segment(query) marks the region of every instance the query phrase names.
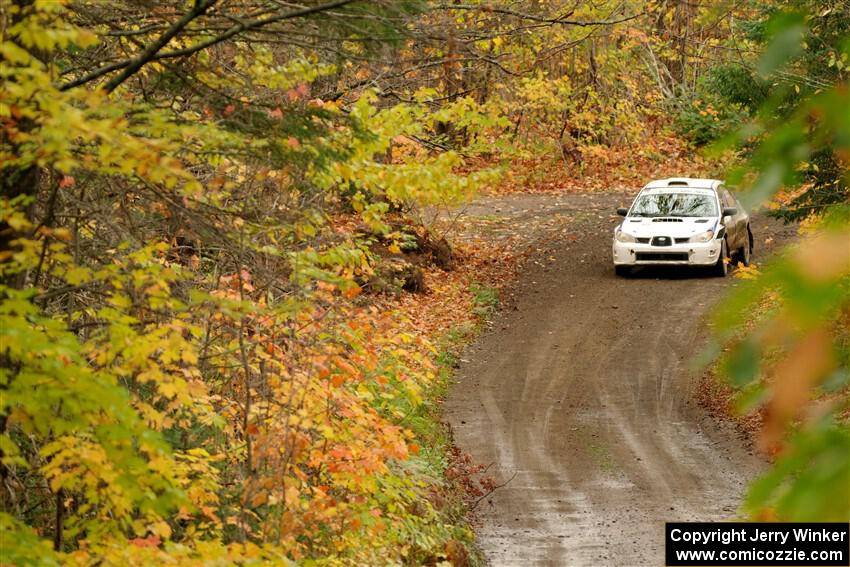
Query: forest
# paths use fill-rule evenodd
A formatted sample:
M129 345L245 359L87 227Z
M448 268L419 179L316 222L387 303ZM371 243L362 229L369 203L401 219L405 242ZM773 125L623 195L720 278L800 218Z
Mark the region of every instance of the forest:
M759 421L754 443L772 464L751 486L740 513L744 519L850 521L850 189L850 5L844 0L453 0L2 0L0 12L0 564L25 565L478 565L471 508L498 487L485 469L455 448L440 409L460 353L498 307L498 294L523 273L520 265L480 261L488 242L462 242L442 218L479 196L521 192L555 194L639 188L650 178L682 173L727 179L747 205L799 226L799 238L774 257L739 271L735 287L712 317L713 347L706 357L738 411ZM448 331L455 320L467 321L463 338Z

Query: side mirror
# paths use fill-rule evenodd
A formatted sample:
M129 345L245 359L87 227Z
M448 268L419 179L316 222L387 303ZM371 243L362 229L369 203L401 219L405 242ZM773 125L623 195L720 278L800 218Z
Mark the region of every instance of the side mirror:
M723 217L730 216L735 216L737 213L737 208L733 207L727 207L723 209L722 214Z
M617 214L624 217L626 216L628 212L628 208L627 208L622 207L617 209Z

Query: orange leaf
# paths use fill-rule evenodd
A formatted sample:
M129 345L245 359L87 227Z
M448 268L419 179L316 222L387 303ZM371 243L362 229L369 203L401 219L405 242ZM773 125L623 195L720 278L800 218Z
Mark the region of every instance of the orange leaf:
M152 535L145 538L137 538L130 540L130 543L138 547L150 547L154 548L159 546L161 543L160 537Z
M345 290L343 294L347 299L352 299L358 296L362 292L362 288L358 286L354 286Z
M254 495L251 500L251 506L256 507L262 505L266 503L268 499L267 492L261 491Z
M780 446L783 434L788 423L797 417L810 398L812 388L824 378L835 365L829 331L821 328L800 339L781 361L776 365L771 374L773 390L773 396L766 407L765 422L760 438L761 448L769 453L775 452Z

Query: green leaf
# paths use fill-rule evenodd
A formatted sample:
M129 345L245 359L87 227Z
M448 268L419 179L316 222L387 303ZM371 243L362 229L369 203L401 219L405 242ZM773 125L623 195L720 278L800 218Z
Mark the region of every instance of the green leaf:
M768 26L771 39L769 46L757 64L757 70L763 77L767 77L783 66L792 58L799 54L803 50L802 41L807 30L803 14L797 13L781 12L771 19Z
M746 340L735 348L728 357L724 369L725 373L729 376L735 386L740 387L748 384L754 380L759 370L760 360L759 362L760 352L754 340L751 338Z

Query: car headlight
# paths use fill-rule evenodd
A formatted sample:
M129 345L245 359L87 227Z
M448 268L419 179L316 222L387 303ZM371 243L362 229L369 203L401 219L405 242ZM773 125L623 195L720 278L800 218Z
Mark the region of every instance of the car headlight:
M635 237L622 231L623 230L618 230L615 237L618 242L628 243L629 242L636 242Z
M714 230L710 230L697 234L689 238L689 242L695 242L704 243L709 241L713 238L714 234Z

